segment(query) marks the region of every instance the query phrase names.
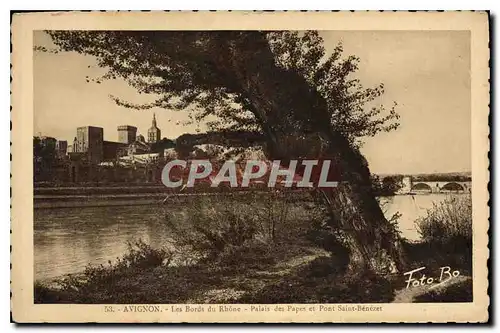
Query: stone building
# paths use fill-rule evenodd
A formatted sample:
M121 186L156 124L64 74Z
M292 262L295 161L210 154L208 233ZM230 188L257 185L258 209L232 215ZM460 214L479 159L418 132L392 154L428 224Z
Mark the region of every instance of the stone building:
M66 141L58 143L61 151L67 152L66 162L66 178L71 182L77 182L97 181L102 182L125 181L155 181L156 173L161 174L161 169L156 170L159 162L163 161L163 146L167 145L170 147L174 143L170 140L161 140L161 130L157 127L156 117L154 113L151 127L147 132L147 143L144 136L137 133L137 127L129 125L122 125L117 127L118 135L118 141L105 141L103 128L92 126L77 127L77 134L70 146ZM135 172L135 168L140 168Z
M66 156L68 148L68 142L65 140L58 140L55 145L56 155L58 158L62 158Z
M154 113L152 123L152 127L148 129L148 142L151 143L155 143L161 140L161 131L157 126L156 118Z
M76 148L72 151L79 153L86 153L89 162L93 164L99 164L103 159L103 128L99 127L89 126L77 127Z
M136 141L136 139L137 127L132 126L128 125L120 125L122 126L118 126L118 142L126 144L130 144Z
M110 161L115 160L119 157L125 155L126 153L125 151L128 145L126 143L109 141L104 141L103 144L103 161Z
M151 152L151 147L146 143L142 140L137 140L129 145L128 144L127 151L127 155L147 154Z

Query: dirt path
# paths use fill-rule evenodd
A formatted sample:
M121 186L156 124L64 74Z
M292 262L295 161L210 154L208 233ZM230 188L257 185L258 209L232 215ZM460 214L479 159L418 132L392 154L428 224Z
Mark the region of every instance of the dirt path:
M415 287L412 286L408 288L401 289L397 291L393 303L410 303L415 302L416 298L427 294L431 292L434 292L438 294L446 293L446 290L453 286L464 283L472 278L468 276L460 276L458 277L449 279L449 281L442 283L444 284L438 285L436 284L434 288L430 287L427 285Z
M316 248L311 248L312 254L294 257L286 261L280 262L271 266L265 270L249 270L244 273L236 275L227 279L227 284L233 287L218 289L209 289L191 299L186 303L221 303L230 302L237 299L250 290L254 292L258 291L269 285L280 281L283 277L288 275L308 264L317 258L330 255L330 253L324 250Z

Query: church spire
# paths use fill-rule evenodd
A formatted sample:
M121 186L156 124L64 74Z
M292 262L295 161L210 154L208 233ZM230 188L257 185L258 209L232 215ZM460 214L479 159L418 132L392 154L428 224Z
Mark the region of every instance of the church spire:
M161 137L161 131L157 126L156 117L154 112L152 122L152 126L148 131L148 142L150 143L154 143L160 141Z

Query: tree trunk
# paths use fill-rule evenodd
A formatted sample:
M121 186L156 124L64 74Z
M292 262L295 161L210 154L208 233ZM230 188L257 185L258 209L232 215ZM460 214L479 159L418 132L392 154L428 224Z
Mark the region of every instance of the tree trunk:
M275 65L273 56L263 35L256 38L254 34L245 39L239 38L219 49L228 51L227 55L222 52L218 54L219 68L235 78L241 85L238 90L243 92L242 97L246 103L245 107L254 113L268 139L268 156L273 159L319 158L318 152L306 152L298 150L286 144L290 139L300 140L315 134L318 138L318 145L325 144L324 148L319 153L323 159L332 159L340 166L342 174L342 182L340 187L330 190L322 190L321 195L331 215L330 225L341 232L341 242L348 248L349 258L349 269L356 273L369 269L378 274L382 274L403 269L404 262L400 240L393 226L385 219L372 190L368 165L359 151L351 146L346 138L332 129L325 101L299 74L279 68Z

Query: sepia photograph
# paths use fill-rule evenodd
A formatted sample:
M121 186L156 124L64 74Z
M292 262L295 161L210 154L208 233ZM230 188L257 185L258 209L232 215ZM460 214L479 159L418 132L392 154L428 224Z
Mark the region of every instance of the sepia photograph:
M289 322L295 315L312 322L317 313L330 322L350 313L371 322L388 311L383 306L448 306L477 306L477 321L487 317L486 260L488 249L487 171L488 59L487 13L457 13L457 20L478 22L487 32L477 44L472 29L365 29L316 27L243 29L231 28L125 29L93 27L32 28L30 35L32 97L23 104L33 112L23 131L23 147L32 142L32 158L24 156L24 182L33 191L22 199L32 203L24 244L31 246L26 279L33 306L100 305L101 312L133 319L143 314L158 315L155 320L177 321L202 314L223 322L231 316L270 316L286 313ZM444 321L453 321L454 312L440 313ZM486 87L481 95L473 95L473 87ZM473 44L484 53L474 56ZM485 71L474 77L474 67ZM415 321L428 321L424 314Z

